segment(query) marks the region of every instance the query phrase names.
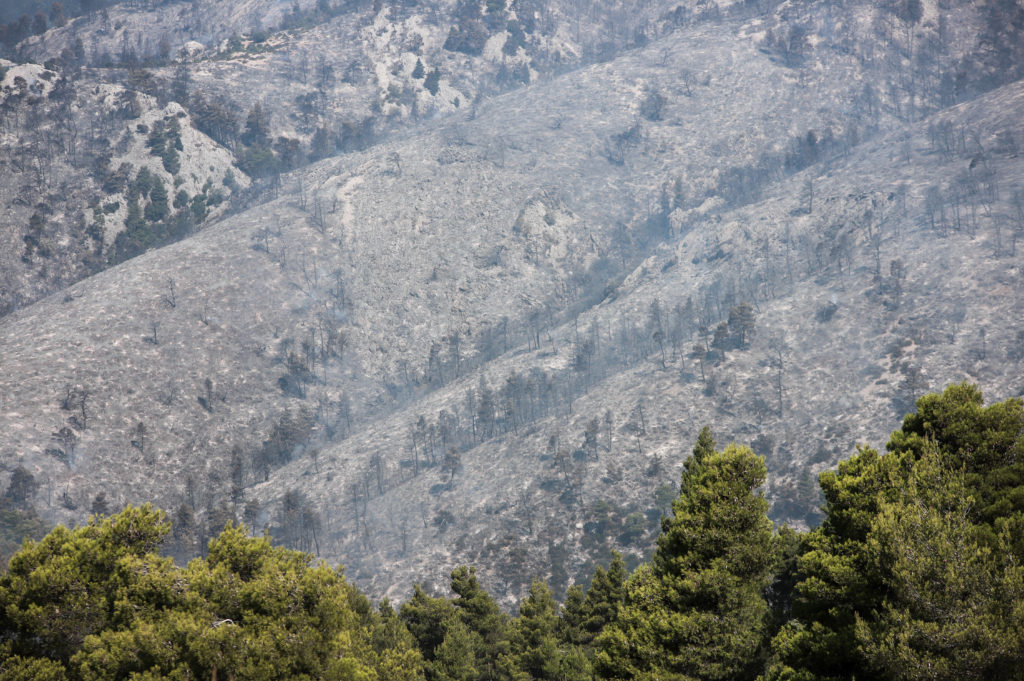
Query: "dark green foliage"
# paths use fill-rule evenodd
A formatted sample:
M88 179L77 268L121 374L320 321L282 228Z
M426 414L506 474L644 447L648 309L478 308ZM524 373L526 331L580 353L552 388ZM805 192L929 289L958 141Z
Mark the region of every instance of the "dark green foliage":
M204 220L208 214L207 197L205 194L198 194L192 198L189 207L192 217L195 222L200 222Z
M166 144L166 138L164 134L164 125L163 121L156 121L151 129L147 138L147 146L150 150L151 154L158 156L162 153ZM143 126L139 126L140 130Z
M1016 679L1024 662L1024 636L1020 630L1021 612L1014 612L1024 593L1024 573L1015 560L1008 563L993 557L1008 554L1009 532L995 555L978 542L970 518L970 499L962 476L948 469L942 455L933 449L917 461L905 487L899 490L892 501L881 504L865 546L866 569L879 574L886 593L879 608L855 623L855 636L864 667L880 677L971 679Z
M116 171L110 172L107 163L104 163L105 157L100 157L96 165L95 171L103 178L102 190L108 194L113 194L123 191L128 184L131 170L131 166L126 163L122 163Z
M533 580L528 596L520 603L519 616L513 623L511 630L510 652L501 662L508 676L517 679L521 678L572 681L592 678L589 661L581 647L564 645L559 636L559 607L546 584L540 580Z
M458 596L453 601L453 605L467 629L479 639L476 654L476 667L481 678L495 678L499 658L509 650L509 621L507 615L501 612L495 601L482 587L477 580L475 568L460 566L451 573L451 589Z
M983 525L979 529L989 548L995 548L998 531L1006 519L1024 512L1024 401L1015 398L984 408L982 394L974 385L962 384L949 387L941 394L926 395L917 401L917 411L905 417L902 430L894 432L886 449L898 457L910 455L919 459L933 443L943 452L947 466L955 470L964 470L968 491L977 503L971 514L974 521ZM1015 546L1015 557L1024 559L1024 537Z
M462 566L451 572L451 588L457 597L452 600L430 597L416 584L412 599L401 607L401 617L416 641L425 661L425 670L428 681L467 681L506 678L511 663L507 656L510 649L508 616L501 612L493 598L481 587L476 577L475 569Z
M744 302L739 305L731 309L727 323L730 334L737 348L746 348L755 335L756 320L753 308L750 303Z
M773 634L791 618L796 582L798 577L797 570L797 560L803 549L803 534L787 526L783 526L778 529L778 541L780 548L779 561L775 570L773 581L766 593L766 597L772 614L772 628Z
M567 597L560 625L560 634L564 641L590 649L595 639L605 627L616 620L619 606L623 603L625 592L625 584L628 574L620 553L613 552L613 558L607 569L598 565L590 585L585 594L579 586L575 585L571 588Z
M303 150L300 140L295 138L280 136L274 143L273 148L275 155L276 163L276 167L282 171L287 171L295 168L304 163Z
M66 681L67 677L64 666L56 661L33 657L25 658L17 655L8 657L6 651L0 646L0 679L7 681Z
M180 161L178 152L184 150L180 134L180 126L176 117L170 116L163 120L156 121L147 139L147 145L152 155L160 157L165 170L172 175L176 175L180 169Z
M168 202L168 195L165 184L158 178L153 178L150 194L150 201L146 206L144 212L144 216L147 221L154 222L158 222L167 218L170 212L170 208Z
M278 170L278 160L273 151L268 147L255 144L250 146L243 147L238 154L238 162L240 167L249 175L253 177L268 177Z
M182 210L190 206L190 200L186 190L180 190L174 195L173 206L176 210Z
M191 234L197 224L205 218L208 212L207 206L210 199L205 193L189 199L185 191L179 191L173 198L173 206L177 213L172 212L171 201L167 187L162 180L143 166L138 172L134 181L128 184L126 195L127 211L124 230L116 236L109 258L110 265L116 264L141 254L147 250L175 242ZM180 130L176 119L171 118L154 126L148 141L154 154L159 151L166 167L169 155L173 155L173 163L177 164L177 150L180 146Z
M459 613L448 599L427 596L417 584L413 596L401 609L401 617L416 643L423 657L427 681L472 681L480 676L476 667L477 655L482 643L479 637L469 630Z
M665 518L652 563L636 570L626 585L625 603L619 609L617 620L598 636L595 669L602 678L619 679L649 678L754 679L760 670L759 653L767 642L768 606L764 595L777 561L778 547L767 514L767 503L757 492L767 475L764 462L747 448L730 444L723 452L714 451L709 431L703 431L693 457L687 461L682 477L680 495L673 505L674 518Z
M134 233L144 228L143 214L139 202L137 195L129 195L127 203L127 212L125 222L125 229L127 233Z
M534 580L532 584L527 598L520 603L519 616L512 627L509 659L517 670L534 679L554 679L559 677L559 672L561 652L556 637L559 608L546 584L539 580Z
M131 509L114 518L96 519L88 526L72 531L59 526L38 543L29 543L11 560L8 573L0 582L0 605L3 611L3 629L13 654L51 659L67 664L79 650L87 637L108 627L127 624L132 616L129 611L114 606L122 586L134 581L141 571L161 566L163 561L152 554L169 529L162 514L146 506L139 509Z
M449 600L428 596L422 589L418 583L414 588L413 597L401 606L400 615L427 662L434 660L435 652L444 640L445 632L445 623L451 618L455 616L455 612Z
M479 648L479 642L457 616L444 623L445 636L434 652L434 659L430 668L433 672L432 677L438 681L473 681L481 676L475 664L476 659Z
M0 679L102 681L167 678L229 678L256 681L303 679L342 680L422 679L421 660L394 614L374 613L365 598L346 583L340 572L313 562L309 555L272 546L266 538L250 538L242 528L229 525L210 545L208 558L193 561L183 570L153 553L169 529L162 513L143 506L71 531L59 527L38 543L28 543L11 562L9 573L0 580Z
M197 128L222 145L231 146L238 138L238 121L230 103L222 99L207 99L197 94L190 98L190 113Z
M157 179L151 192L151 201L142 209L136 196L129 194L125 230L117 235L109 259L111 265L116 264L141 254L147 250L177 241L192 233L196 222L188 210L172 215L170 211L166 189L162 182ZM199 197L193 197L193 208L196 201Z
M415 640L386 598L381 603L376 614L369 610L369 601L354 587L349 586L349 597L356 612L360 614L362 624L370 629L370 645L376 660L377 677L383 681L424 681L423 660L416 646Z
M269 115L267 115L259 102L257 102L250 111L247 116L243 132L241 138L242 143L248 146L259 146L265 148L270 146L271 142L271 135Z
M1024 421L1021 400L1013 399L984 408L978 388L963 383L917 400L917 413L906 416L902 429L892 434L885 457L868 447L820 478L826 501L824 524L806 537L796 568L797 584L792 619L775 638L770 678L817 679L889 678L899 669L908 678L925 678L930 668L936 678L1015 678L1010 671L1021 664L1022 588L1020 536L1024 517L1016 501L1022 483L1018 465Z
M411 74L411 77L418 80L424 78L425 72L424 66L418 57L413 70Z
M156 178L152 174L146 167L141 167L137 174L135 180L129 188L129 193L135 193L143 199L148 198Z

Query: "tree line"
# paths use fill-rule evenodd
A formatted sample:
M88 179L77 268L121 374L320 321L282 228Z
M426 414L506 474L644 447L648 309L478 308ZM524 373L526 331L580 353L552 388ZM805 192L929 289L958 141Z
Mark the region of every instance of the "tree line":
M703 429L681 473L679 492L662 524L652 558L629 574L620 555L596 572L587 589L574 584L560 605L543 579L535 580L514 617L502 611L469 566L452 570L449 595L433 595L419 585L397 610L385 600L375 607L336 570L229 523L205 556L179 568L157 552L171 528L162 512L145 505L71 530L59 526L39 542L27 541L0 580L0 679L403 679L433 681L636 679L804 680L887 679L1017 679L1024 662L1024 403L1019 397L986 406L977 387L962 383L920 398L881 453L866 446L819 479L825 499L822 525L806 532L772 526L761 490L767 476L764 461L743 445L717 447L710 429Z

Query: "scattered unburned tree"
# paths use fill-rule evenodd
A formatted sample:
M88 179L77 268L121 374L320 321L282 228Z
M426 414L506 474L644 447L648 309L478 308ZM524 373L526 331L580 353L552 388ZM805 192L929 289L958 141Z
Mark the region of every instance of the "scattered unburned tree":
M23 466L19 465L12 473L4 498L16 506L24 506L32 502L39 488L39 485L34 476Z

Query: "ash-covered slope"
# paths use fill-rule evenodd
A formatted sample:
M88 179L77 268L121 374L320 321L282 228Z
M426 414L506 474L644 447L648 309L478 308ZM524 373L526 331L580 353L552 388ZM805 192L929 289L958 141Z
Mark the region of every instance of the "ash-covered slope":
M663 244L603 302L549 333L539 349L508 355L320 454L295 461L253 492L260 500L280 498L282 490L299 491L331 521L317 540L321 552L343 562L374 591L404 595L414 579L444 580L445 571L461 561L481 564L498 592L517 593L538 572L560 583L614 546L638 552L650 544L663 503L657 487L674 484L685 453L702 425L712 424L720 437L752 443L770 462L769 494L777 518L803 523L816 501L811 475L848 455L855 443L880 443L917 394L960 380L978 382L994 400L1023 393L1022 257L1016 241L1024 235L1021 191L1024 162L998 141L1024 133L1019 124L1024 88L1015 84L899 133L873 141L826 166L814 167L772 189L764 199L697 225L686 236ZM749 344L700 356L692 350L699 318L746 299L756 304L756 332ZM480 409L481 375L499 398L515 405L492 435L475 434L487 425ZM416 425L421 413L439 430L448 422L458 465ZM939 129L970 130L979 147L945 148ZM434 448L437 465L416 476L417 458L429 461ZM544 374L557 386L553 391L537 379ZM807 181L814 186L813 204L806 198ZM589 422L597 425L593 441L588 441ZM674 339L674 324L688 330ZM466 397L476 395L475 414Z
M684 24L710 20L716 12L652 3L638 12L626 12L618 2L590 3L583 13L571 3L517 3L511 5L440 2L412 4L260 0L213 3L123 3L58 22L43 33L18 39L20 28L0 27L11 61L0 63L0 122L6 154L0 160L0 204L7 214L0 235L6 242L0 315L147 249L176 240L222 213L230 195L249 184L247 175L262 181L258 189L274 192L278 174L335 153L365 148L383 135L417 128L420 122L459 111L474 111L483 98L604 58ZM138 214L128 215L138 170L154 171L160 183L154 208L147 210L154 178L144 176ZM209 169L186 162L209 155ZM130 233L115 244L114 237L123 230ZM193 149L191 136L206 140ZM181 169L177 151L188 159Z
M798 68L767 37L773 16L693 26L618 57L490 100L364 151L333 158L283 177L276 199L106 271L0 321L1 460L7 470L23 464L42 485L35 507L51 521L77 522L93 508L154 500L179 520L174 551L185 556L230 516L270 527L281 539L350 565L350 574L374 593L403 594L414 579L439 579L457 561L481 564L490 584L512 597L538 571L562 586L615 545L638 555L647 544L698 427L709 423L725 438L747 440L769 459L775 517L803 523L815 502L810 474L846 455L855 441L878 441L913 395L953 380L976 379L991 398L1013 395L1020 356L1020 198L1021 87L1018 83L912 123L900 121L901 91L864 93L877 63L832 47L802 51ZM917 107L938 107L935 91L913 94Z
M9 27L2 37L12 58L47 65L19 64L16 69L42 73L55 87L46 88L35 75L8 84L0 115L15 162L1 167L9 192L0 199L11 216L3 231L20 256L8 263L0 313L29 303L107 265L177 238L220 212L219 201L248 183L238 167L273 194L279 174L335 153L362 149L389 134L416 134L423 122L468 111L471 118L488 97L644 46L680 29L725 23L742 43L755 46L778 68L764 71L818 87L829 79L842 79L839 99L823 98L822 128L814 131L826 145L852 144L893 116L912 119L1018 77L1024 58L1014 33L1021 20L1005 3L992 1L955 7L921 4L919 13L869 4L663 2L462 2L398 3L328 0L237 0L214 3L123 3L61 21L36 36ZM133 145L129 136L173 138L153 129L147 112L174 103L205 133L234 156L230 177L222 157L215 160L216 174L190 168L178 174L171 159L161 185L174 181L164 225L160 206L128 221L130 202L114 195L132 187L136 164L122 173L116 157ZM721 177L703 167L687 169L686 198L698 204L706 196L742 197L784 163L807 164L815 150L795 142L810 130L793 129L774 139L770 155L758 147L760 136L776 130L748 123L754 132L749 140L739 131L729 143L757 153ZM724 51L696 45L690 64L648 51L651 62L684 68L669 80L689 97L705 79L704 60L728 61ZM658 120L667 94L658 91L657 68L626 87L646 88L639 115ZM606 155L621 164L632 140L627 125L616 137L601 141ZM764 93L756 88L733 93L726 106ZM199 186L179 200L180 183L191 176ZM107 237L133 225L120 245ZM157 139L150 155L160 157L168 144ZM720 109L699 108L698 116L719 115Z
M245 357L266 364L265 405L280 410L298 393L310 404L349 397L356 420L444 381L454 370L450 338L459 336L459 365L494 351L476 347L478 338L501 331L516 345L572 305L598 292L644 247L671 229L660 203L667 185L681 202L713 185L719 166L748 164L792 126L820 128L811 93L788 80L779 91L765 87L759 70L766 67L785 77L785 68L771 65L748 39L726 61L708 60L701 53L731 42L732 28L706 27L609 64L592 67L490 102L485 113L437 124L422 134L322 163L283 181L286 196L230 219L186 241L144 256L7 320L6 377L27 400L13 412L53 412L35 423L18 418L17 450L43 452L64 419L56 394L68 383L119 409L97 408L76 449L103 451L117 471L131 428L146 421L152 448L176 453L211 417L193 395L208 376L219 391ZM212 362L178 390L192 415L169 440L161 416L149 416L149 407L134 407L139 416L119 412L129 405L120 397L139 380L121 381L118 353L160 353L177 334L182 334L182 357L199 365L206 354ZM95 381L76 376L83 363L58 334L51 351L33 325L45 322L62 328L72 323L78 336L105 338L90 366ZM231 362L192 329L201 314L243 331ZM183 368L155 357L140 364L153 401L161 384L185 379ZM657 122L637 115L648 95L645 83L658 81L667 101ZM736 92L761 89L765 109L756 115L733 108ZM232 434L249 419L227 398L211 418L233 421ZM48 387L24 380L21 366L45 357ZM704 64L702 83L692 85L688 97L672 74ZM801 123L787 115L794 101L806 97ZM234 288L249 300L223 299L215 286ZM251 311L263 308L270 319L265 328L254 322ZM134 500L161 494L129 484ZM701 132L707 116L719 121L718 134ZM321 375L327 365L326 385L317 385L310 374ZM172 468L167 473L184 485L184 474ZM62 476L60 461L50 461L54 476ZM178 303L168 304L172 278ZM88 467L97 480L111 477ZM431 344L441 353L431 361ZM276 383L286 373L285 391Z

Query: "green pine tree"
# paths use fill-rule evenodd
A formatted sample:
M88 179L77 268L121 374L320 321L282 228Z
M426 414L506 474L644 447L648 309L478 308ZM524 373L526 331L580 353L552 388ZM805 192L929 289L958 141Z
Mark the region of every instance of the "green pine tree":
M424 592L419 584L415 584L412 597L400 607L400 617L416 642L417 647L428 662L433 660L435 651L444 639L444 623L454 615L454 610L449 599L430 597Z
M165 219L170 213L169 198L165 184L159 178L154 178L152 188L150 194L150 203L145 207L144 214L147 221L154 222L158 222Z
M940 678L957 678L941 668L971 658L971 651L984 651L991 662L982 668L989 679L1015 678L999 671L1009 658L985 642L978 631L956 630L955 622L933 619L912 606L914 602L958 601L966 608L949 617L966 617L989 623L984 593L1000 592L999 600L1011 609L1000 615L1018 623L1024 618L1024 600L1013 585L1022 556L1024 517L1021 506L1024 411L1018 398L984 408L981 394L975 386L963 384L918 399L916 412L905 417L902 429L892 434L884 457L872 448L859 448L857 455L819 478L826 502L824 523L806 537L797 564L793 619L774 637L767 679L816 680L868 679L904 666L908 670L920 660ZM940 588L918 592L912 599L903 595L926 586L920 581L930 572L933 579L949 580ZM1005 572L1007 580L983 586L991 568ZM944 639L940 645L926 643L925 629ZM973 499L965 510L948 502L950 498ZM929 480L936 489L925 495L921 479ZM896 556L909 550L916 561ZM1008 641L1020 641L1011 635L999 634ZM945 472L936 478L935 465ZM957 560L944 558L953 550ZM935 658L937 647L946 651Z
M613 558L607 569L602 566L597 567L589 588L584 592L577 585L570 589L562 614L561 629L561 636L565 642L590 649L596 637L607 626L616 620L619 606L623 602L625 594L625 585L628 575L622 556L618 552L612 551Z
M268 538L251 538L245 529L229 525L210 545L208 558L194 560L183 570L155 552L170 530L163 513L147 507L127 509L112 517L94 518L88 526L69 530L60 526L38 542L29 542L11 559L9 572L0 579L0 679L38 679L44 681L109 681L218 678L254 681L309 679L336 681L389 679L423 681L421 659L397 618L375 614L366 598L345 582L341 573L299 552L272 546Z
M475 665L479 646L479 640L462 622L458 617L452 617L444 623L444 637L440 645L435 649L432 667L434 679L438 681L474 681L479 678L479 671Z
M379 607L377 616L371 618L371 639L375 660L374 666L378 673L378 678L393 681L424 681L424 666L423 659L416 645L416 641L385 597Z
M8 572L0 580L0 630L11 654L32 658L43 658L67 665L86 639L108 628L130 626L136 617L161 598L160 589L138 588L159 585L170 568L170 561L156 556L154 552L170 529L162 512L147 507L130 508L113 517L93 518L89 525L72 530L59 526L38 542L29 542L10 560ZM136 599L132 608L122 601L127 598ZM140 585L139 573L148 575Z
M145 225L142 210L138 201L137 195L130 195L127 204L127 213L125 221L125 230L130 233L136 233L143 229Z
M963 474L950 468L933 446L915 465L906 484L896 491L897 499L881 503L865 544L866 565L862 568L879 575L886 592L879 608L855 621L855 639L866 668L877 678L897 678L910 680L943 679L962 681L1014 678L1024 666L1024 613L1018 612L1024 601L1024 567L1016 564L1002 565L998 556L980 542L970 517L973 498L969 496ZM1009 547L1004 543L1000 555L1006 555Z
M57 661L33 657L27 658L15 655L11 656L4 647L0 645L0 678L4 681L67 681L68 677L64 666Z
M565 673L570 666L565 659L569 650L562 647L557 635L559 620L559 607L546 583L541 580L533 580L527 597L520 604L519 617L513 622L510 653L503 661L509 670L509 677L546 680L566 679Z
M674 517L665 519L652 563L636 570L627 584L625 601L615 622L598 637L595 664L599 677L613 679L753 679L759 671L758 659L766 638L770 612L764 595L777 561L778 548L767 513L767 503L757 491L767 476L764 461L747 448L731 444L722 452L714 451L710 431L704 430L683 472L680 496L673 504Z
M476 665L481 679L494 679L498 677L497 665L499 659L509 651L509 618L500 609L492 597L478 582L475 568L460 566L451 572L451 589L458 596L452 602L462 622L468 630L479 638L479 645L476 650Z
M241 137L241 141L247 146L254 146L266 149L270 147L271 143L271 135L269 114L267 114L260 103L257 101L247 115L243 131Z

